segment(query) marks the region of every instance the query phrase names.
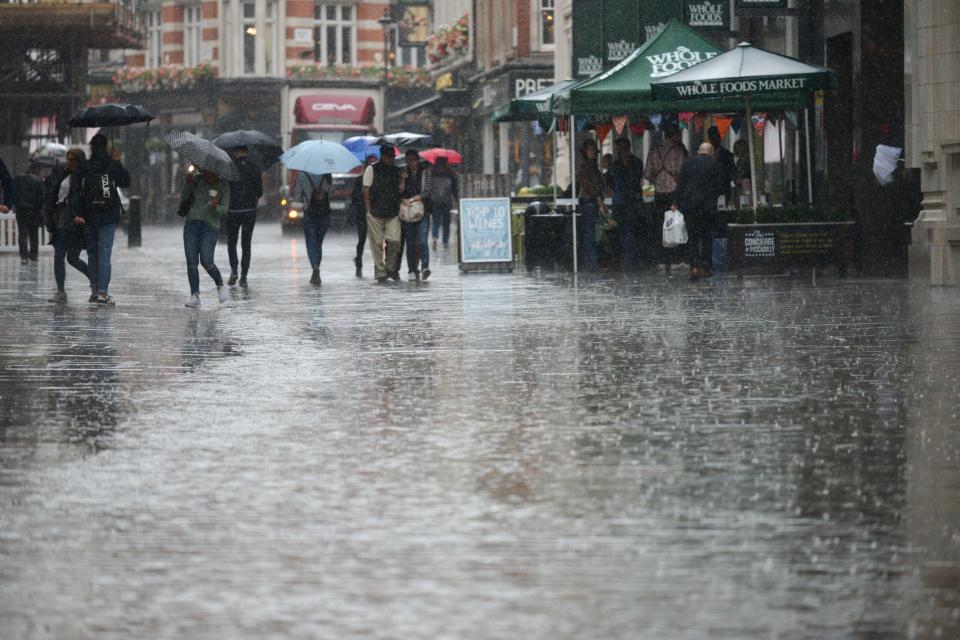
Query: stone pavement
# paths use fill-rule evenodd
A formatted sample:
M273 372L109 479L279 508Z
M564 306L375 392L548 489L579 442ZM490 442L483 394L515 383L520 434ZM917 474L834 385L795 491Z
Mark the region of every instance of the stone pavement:
M178 229L146 228L143 249L129 251L118 234L112 309L90 308L78 273L68 272L69 305L49 305L54 279L49 261L22 268L15 255L0 255L0 638L935 638L960 637L960 419L960 292L894 281L749 279L579 278L562 275L459 274L451 251L436 256L430 282L378 286L352 277L352 235L331 235L326 242L322 289L311 288L302 237L281 237L275 222L256 229L251 286L219 307L208 276L201 272L204 307L185 310L186 276Z

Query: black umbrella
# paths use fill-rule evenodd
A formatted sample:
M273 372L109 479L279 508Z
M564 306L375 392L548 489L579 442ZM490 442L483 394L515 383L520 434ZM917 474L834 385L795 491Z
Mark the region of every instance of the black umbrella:
M85 108L68 121L69 126L77 128L82 127L103 127L124 126L137 123L150 121L155 118L140 105L108 103Z
M377 141L377 144L390 144L397 147L426 149L432 146L432 136L424 134L420 134L405 132L389 134L382 135Z
M223 179L233 181L241 179L240 173L228 154L212 142L188 132L173 132L163 137L164 141L181 156L189 161L199 170L211 171Z
M270 167L278 161L283 152L282 147L271 137L261 132L254 130L238 130L221 134L212 141L216 146L227 151L241 147L248 149L254 162L263 169Z

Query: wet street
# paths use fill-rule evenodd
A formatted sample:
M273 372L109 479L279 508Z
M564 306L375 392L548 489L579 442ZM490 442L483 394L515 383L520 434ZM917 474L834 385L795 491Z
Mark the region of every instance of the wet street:
M23 268L15 254L0 254L0 638L409 639L829 639L960 638L960 290L877 280L726 278L693 284L680 277L584 278L545 274L460 274L453 250L437 252L429 282L374 285L368 255L364 280L353 278L352 235L327 237L320 290L312 287L302 237L282 237L275 222L257 226L249 289L218 306L211 280L201 271L203 308L186 310L187 285L179 229L146 228L143 249L129 251L120 233L114 260L114 309L91 308L78 273L68 270L68 306L46 303L54 288L51 258ZM228 272L225 247L219 246L217 261Z

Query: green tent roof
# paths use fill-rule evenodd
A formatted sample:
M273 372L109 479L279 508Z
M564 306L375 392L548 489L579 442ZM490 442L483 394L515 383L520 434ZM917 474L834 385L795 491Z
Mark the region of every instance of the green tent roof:
M654 102L651 81L665 77L721 54L722 50L679 21L673 18L659 34L647 42L614 68L555 95L553 102L554 113L565 115L609 115L680 110L695 110L698 108L688 102L676 103L669 101Z
M532 121L545 116L548 120L552 118L551 105L551 99L556 93L566 91L578 82L574 80L565 80L513 100L497 108L492 115L492 120L496 122L527 121Z

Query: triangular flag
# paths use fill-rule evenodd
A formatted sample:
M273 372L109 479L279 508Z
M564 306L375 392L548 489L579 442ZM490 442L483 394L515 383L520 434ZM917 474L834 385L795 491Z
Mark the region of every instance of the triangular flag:
M587 124L587 119L584 115L583 117L575 117L575 123L576 131L579 132L583 131Z
M754 114L753 117L753 125L757 133L762 135L763 131L765 127L766 117L764 114Z
M725 138L733 122L733 118L728 116L715 116L713 118L714 125L717 129L722 141Z
M693 126L695 131L701 131L707 119L707 115L703 114L698 114L693 117Z
M645 132L645 126L640 123L630 123L630 129L633 135L637 137L642 136Z
M612 121L614 129L617 135L621 135L628 121L628 117L625 115L616 115L618 116L613 116Z
M736 134L739 134L742 128L743 120L741 116L734 116L731 123L731 127Z
M661 125L662 119L662 114L658 113L654 113L649 115L649 119L651 123L655 129L659 129Z
M611 131L611 125L604 123L597 123L594 127L599 143L602 144Z
M795 129L798 125L798 114L794 111L787 111L784 115L791 123Z
M678 112L678 118L681 122L689 124L693 120L695 116L695 112Z

